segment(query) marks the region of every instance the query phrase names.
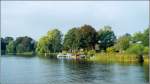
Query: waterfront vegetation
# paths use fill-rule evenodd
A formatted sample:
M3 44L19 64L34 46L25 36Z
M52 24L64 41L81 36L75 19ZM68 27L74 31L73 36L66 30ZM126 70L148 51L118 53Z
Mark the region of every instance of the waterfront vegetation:
M43 57L56 57L58 53L65 53L63 54L70 53L74 55L74 56L78 55L83 54L85 55L87 60L96 61L101 61L117 62L132 63L143 62L148 64L149 62L149 55L148 57L149 49L149 30L150 28L146 28L145 30L140 32L136 32L132 35L127 33L121 36L117 37L116 36L114 32L110 26L105 26L99 30L97 31L90 25L82 25L84 26L71 28L65 35L61 34L63 33L57 29L52 29L49 31L37 41L36 41L30 37L26 36L22 37L17 37L15 40L13 37L9 37L1 38L1 54L17 55L21 55L28 56L37 55Z
M137 55L133 54L127 54L113 53L96 53L96 57L95 58L91 58L91 60L99 62L98 61L106 62L105 61L113 63L131 63L131 64L135 63L139 63L139 60ZM149 59L148 55L146 55L148 56L144 55L144 63L148 64L149 63Z

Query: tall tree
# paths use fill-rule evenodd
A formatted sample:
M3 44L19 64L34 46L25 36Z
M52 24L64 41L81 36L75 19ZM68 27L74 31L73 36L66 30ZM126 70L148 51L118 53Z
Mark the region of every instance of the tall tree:
M78 50L80 45L79 41L80 43L80 33L78 28L73 28L69 30L65 36L64 39L63 45L64 49L70 50L68 49L74 50Z
M144 38L143 41L143 45L145 46L149 46L149 37L150 27L148 27L145 31L144 29L143 38Z
M5 54L6 50L6 46L10 43L9 42L13 41L13 37L4 37L6 38L1 38L1 54Z
M31 38L26 36L24 37L19 37L15 40L16 50L17 53L30 52L31 52L35 50L34 47L35 41Z
M92 26L88 25L84 25L83 27L82 25L79 31L81 36L80 37L80 46L81 48L90 49L94 49L95 45L97 41L96 34L97 36L97 32L96 31Z
M113 31L112 31L110 26L104 26L104 28L100 29L98 32L98 41L100 45L100 49L102 49L106 50L107 47L113 46L116 40L116 37Z
M44 36L40 38L37 44L36 51L38 54L47 53L51 52L50 51L49 46L50 48L48 37L46 36Z
M1 38L1 50L5 50L6 49L6 45L3 38Z
M133 40L135 43L140 41L144 46L149 46L149 34L150 28L148 28L143 31L145 32L138 32L134 33L133 38Z
M40 54L45 53L51 53L49 52L53 53L54 51L54 53L60 51L61 49L61 45L62 47L61 43L62 39L62 35L60 31L58 29L55 29L48 31L46 36L41 37L37 44L36 52Z
M116 50L123 51L127 49L127 47L128 49L131 41L131 35L130 34L126 34L122 36L121 36L117 39L117 43L115 45Z
M8 45L6 47L6 52L9 53L14 53L12 54L16 53L15 49L15 45L14 41L10 41Z
M1 54L5 54L6 48L6 44L3 38L1 38Z
M14 40L13 37L5 37L4 41L6 44L7 46L9 43L9 42Z
M52 46L52 50L54 53L60 51L61 49L62 43L61 45L62 38L62 34L58 29L54 29L50 31L48 31L47 35L50 43Z

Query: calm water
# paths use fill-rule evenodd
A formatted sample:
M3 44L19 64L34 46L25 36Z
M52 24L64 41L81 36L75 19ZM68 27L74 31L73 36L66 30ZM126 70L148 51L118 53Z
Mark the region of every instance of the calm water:
M142 65L132 65L114 64L110 64L96 63L83 61L75 60L52 59L35 57L26 57L6 56L2 56L1 59L1 84L148 84L148 66Z

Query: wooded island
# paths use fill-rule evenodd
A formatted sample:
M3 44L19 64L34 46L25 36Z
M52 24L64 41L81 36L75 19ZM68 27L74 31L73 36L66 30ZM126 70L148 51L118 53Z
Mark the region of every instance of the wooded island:
M37 41L36 41L30 37L26 36L22 37L17 37L15 40L13 37L9 37L1 38L1 54L9 54L14 55L12 54L19 55L26 55L24 56L32 55L45 56L54 57L59 53L64 53L62 54L70 53L76 56L81 54L86 56L86 59L90 58L91 60L98 61L104 61L106 60L123 62L127 61L127 62L131 61L136 62L143 62L143 61L148 63L149 59L148 57L149 49L149 31L150 27L141 32L137 32L132 35L127 33L117 38L114 32L110 26L105 26L97 31L90 25L82 25L84 26L71 28L64 36L61 31L57 29L52 29L50 30Z

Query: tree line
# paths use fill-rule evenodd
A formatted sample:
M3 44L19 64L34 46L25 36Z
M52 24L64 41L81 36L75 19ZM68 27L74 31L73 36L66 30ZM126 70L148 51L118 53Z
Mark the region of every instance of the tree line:
M23 37L17 37L15 41L13 37L9 37L1 38L1 54L12 54L19 53L30 52L34 52L36 48L36 41L31 38L32 37L25 36Z
M90 25L84 25L80 27L75 27L70 29L63 37L63 35L61 31L57 29L52 29L50 30L43 36L37 41L36 41L30 37L26 36L22 37L17 37L15 41L13 37L8 37L2 38L1 36L1 54L11 54L32 52L32 54L34 53L38 54L49 53L55 53L63 51L72 52L77 52L81 50L86 51L94 50L97 52L116 52L125 53L123 52L138 54L148 54L149 48L149 30L150 28L146 28L143 32L137 32L132 35L127 33L117 38L114 32L110 26L105 26L97 31Z

